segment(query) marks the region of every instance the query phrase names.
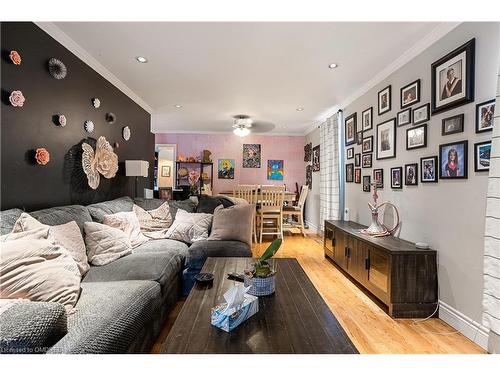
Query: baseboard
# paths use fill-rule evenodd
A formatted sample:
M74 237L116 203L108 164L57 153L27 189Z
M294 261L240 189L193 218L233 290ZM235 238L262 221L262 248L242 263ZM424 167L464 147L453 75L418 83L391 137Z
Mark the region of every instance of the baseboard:
M440 300L439 314L439 318L457 330L472 341L486 350L488 346L488 329L482 325L469 318L457 310Z
M317 234L319 234L319 230L317 226L306 220L305 219L305 223L310 229L314 230Z

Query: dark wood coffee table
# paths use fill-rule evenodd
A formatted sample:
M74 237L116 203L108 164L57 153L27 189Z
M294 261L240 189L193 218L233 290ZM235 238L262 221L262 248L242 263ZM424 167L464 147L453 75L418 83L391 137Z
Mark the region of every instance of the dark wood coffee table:
M229 354L245 354L250 353L267 354L302 353L339 353L346 354L359 353L313 285L296 259L282 258L276 260L277 275L276 280L276 292L272 295L259 298L259 312L229 333L212 326L210 322L211 308L216 305L218 297L236 283L227 279L227 273L236 271L241 272L252 263L252 258L208 258L201 272L210 272L214 274L214 282L211 288L195 286L190 293L162 348L162 353L180 354L184 353Z

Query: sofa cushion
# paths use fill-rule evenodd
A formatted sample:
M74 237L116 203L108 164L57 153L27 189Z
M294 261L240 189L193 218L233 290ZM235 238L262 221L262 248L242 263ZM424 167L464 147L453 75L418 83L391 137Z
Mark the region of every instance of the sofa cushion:
M136 215L133 211L128 212L121 212L114 214L104 216L103 224L104 224L122 231L126 234L130 241L133 249L148 241L148 238L143 235L141 231L141 227L138 219Z
M216 208L221 205L225 208L233 206L235 204L227 198L222 196L217 196L215 197L203 195L199 197L199 201L196 212L201 213L206 213L213 214Z
M133 280L125 282L94 282L82 283L82 291L76 313L68 316L68 333L56 344L50 349L48 353L93 353L97 354L106 353L122 353L126 352L141 328L150 322L158 312L161 304L160 291L160 285L152 281L141 281Z
M156 209L160 207L164 202L168 202L169 207L172 220L174 220L177 212L179 208L187 212L191 213L196 211L196 204L192 201L188 199L180 201L170 200L154 199L138 198L134 199L135 204L147 211Z
M215 209L214 214L211 233L208 240L231 240L244 242L251 246L252 240L252 226L255 209L254 205L247 204L245 205L235 205L225 208L221 205Z
M132 211L132 209L134 202L130 197L126 196L112 200L89 205L88 204L87 208L93 220L97 222L102 223L105 215L115 214L119 212L123 212Z
M196 213L187 213L186 211L179 209L177 213L176 218L166 233L166 237L172 239L182 241L190 244L208 238L213 216L212 214Z
M4 235L9 233L11 232L13 228L15 223L23 212L22 210L15 208L13 209L5 210L0 212L0 235Z
M95 222L88 222L84 224L86 249L89 263L99 266L105 265L114 261L132 252L132 246L128 237L124 232L119 229Z
M193 243L189 248L186 259L186 267L193 269L201 269L207 257L251 257L252 255L251 249L249 245L239 241L212 241L204 240Z
M166 200L153 198L153 199L137 197L135 198L134 199L134 203L138 206L147 211L152 210L159 208L162 204L169 201Z
M75 221L79 227L81 232L83 233L83 226L85 222L92 221L92 219L86 207L78 205L68 205L70 206L65 206L49 208L36 211L30 212L30 215L42 223L51 226L65 224L72 221Z

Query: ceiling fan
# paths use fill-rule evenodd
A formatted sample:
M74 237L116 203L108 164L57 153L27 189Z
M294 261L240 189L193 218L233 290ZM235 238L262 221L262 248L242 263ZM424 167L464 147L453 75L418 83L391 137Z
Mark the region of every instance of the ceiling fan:
M251 127L255 132L261 133L270 131L274 129L275 125L271 123L267 122L255 122L247 115L241 114L233 116L234 121L232 126L234 134L243 137L249 135L251 131Z

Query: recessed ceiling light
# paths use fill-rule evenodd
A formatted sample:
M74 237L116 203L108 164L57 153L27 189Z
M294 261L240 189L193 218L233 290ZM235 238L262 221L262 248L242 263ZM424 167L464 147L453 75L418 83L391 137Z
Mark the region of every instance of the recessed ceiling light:
M139 56L135 58L137 59L136 60L141 63L147 63L148 61L145 57Z
M182 105L177 104L173 106L176 108L182 108Z
M300 107L301 108L297 108L296 111L300 111L299 112L304 110L304 108Z
M331 63L330 65L329 63L329 68L332 69L336 68L337 67L339 66L335 63Z

